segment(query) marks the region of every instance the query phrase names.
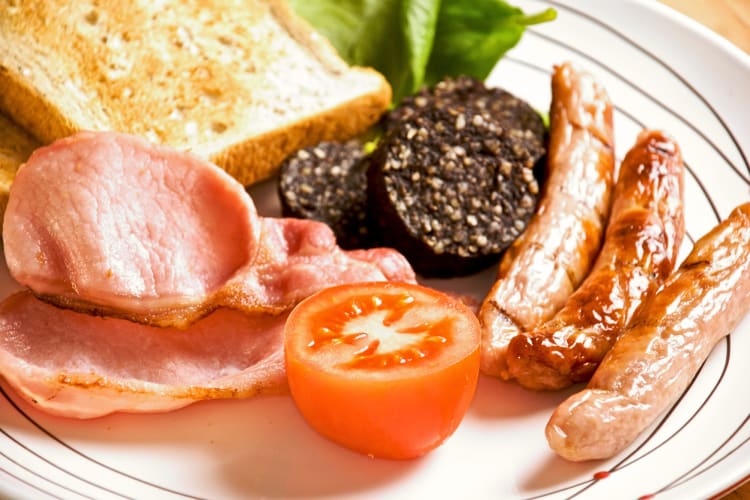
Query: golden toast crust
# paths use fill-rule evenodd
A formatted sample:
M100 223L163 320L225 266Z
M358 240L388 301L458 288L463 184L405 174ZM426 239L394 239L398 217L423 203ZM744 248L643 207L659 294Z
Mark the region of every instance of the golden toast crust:
M285 2L276 0L243 0L231 8L222 0L199 2L102 0L95 4L57 0L27 0L9 8L0 19L0 108L45 143L81 130L114 130L134 134L208 157L246 185L268 177L290 152L322 140L345 140L364 131L387 109L392 94L383 76L372 70L350 67L341 60L329 43L289 10Z

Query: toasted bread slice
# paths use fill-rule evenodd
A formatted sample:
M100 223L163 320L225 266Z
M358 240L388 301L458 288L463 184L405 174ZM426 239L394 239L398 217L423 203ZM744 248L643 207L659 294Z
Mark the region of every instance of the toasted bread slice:
M0 108L45 143L80 130L114 130L143 136L152 141L192 151L214 161L246 185L268 177L289 153L322 140L343 140L358 134L375 122L390 103L391 90L383 76L371 69L350 67L340 59L333 47L279 0L242 0L232 3L216 0L197 2L135 0L127 1L69 2L65 0L27 0L5 8L0 19Z
M9 190L18 168L40 144L24 130L4 115L0 113L0 229L2 226L3 215L8 201Z

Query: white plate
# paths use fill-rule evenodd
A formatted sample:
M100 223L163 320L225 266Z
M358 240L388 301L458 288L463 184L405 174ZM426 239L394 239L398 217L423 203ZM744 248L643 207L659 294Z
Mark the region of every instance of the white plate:
M29 498L251 498L255 497L398 498L635 498L655 494L660 498L707 498L750 478L750 400L746 383L746 367L750 365L750 318L746 318L732 335L718 345L682 399L631 447L611 460L580 464L567 463L548 450L542 429L553 408L573 391L539 395L490 378L481 378L474 402L459 429L444 445L422 459L406 462L378 461L347 451L321 438L304 423L289 397L269 397L238 401L211 401L162 415L119 415L83 422L52 417L34 410L4 385L0 398L0 490L9 496ZM622 157L642 126L664 128L676 137L683 149L689 171L686 180L687 243L682 248L684 256L693 242L740 203L750 199L750 111L747 90L750 79L750 58L716 35L652 1L532 1L518 2L528 12L554 5L560 17L552 23L531 28L522 41L499 65L490 79L545 110L549 103L549 70L557 61L572 60L591 71L606 85L616 105L617 156ZM432 284L483 294L493 273L489 271L473 278ZM255 190L259 206L268 213L276 209L272 184ZM5 276L0 281L3 295L13 286ZM595 472L608 471L608 478L594 480Z

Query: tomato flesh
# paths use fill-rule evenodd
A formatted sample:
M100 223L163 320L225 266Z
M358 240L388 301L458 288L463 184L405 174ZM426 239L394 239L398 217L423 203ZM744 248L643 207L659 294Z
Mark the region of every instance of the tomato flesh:
M324 290L301 302L291 314L285 327L285 359L291 393L301 413L312 427L330 439L362 453L383 458L404 459L420 456L437 446L455 431L469 406L476 388L479 369L479 325L474 314L461 303L440 292L416 285L385 283L346 284Z

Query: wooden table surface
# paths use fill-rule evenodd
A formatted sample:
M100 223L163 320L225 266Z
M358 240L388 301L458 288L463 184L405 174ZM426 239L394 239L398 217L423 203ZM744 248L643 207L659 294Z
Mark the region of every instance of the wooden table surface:
M662 2L700 22L731 41L737 46L750 54L750 0L661 0Z
M738 47L750 54L750 0L661 0L662 2L700 22L731 41ZM723 500L750 500L750 482L742 486L722 497Z

